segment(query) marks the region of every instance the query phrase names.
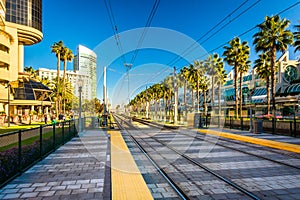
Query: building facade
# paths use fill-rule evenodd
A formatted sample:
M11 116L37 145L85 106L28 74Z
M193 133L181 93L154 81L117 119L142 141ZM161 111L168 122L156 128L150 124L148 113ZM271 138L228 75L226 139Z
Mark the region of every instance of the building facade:
M90 80L90 76L76 72L68 70L66 72L66 76L68 80L72 85L74 90L74 94L75 96L79 96L79 88L78 81L81 80L83 84L82 87L82 99L89 99L90 97L90 92L88 91ZM52 80L57 77L57 70L53 70L44 68L39 68L36 72L40 79L45 78L49 78L47 79ZM63 71L60 71L60 77L64 76L63 75Z
M24 63L24 45L32 45L41 41L43 37L42 30L42 0L0 0L0 112L6 112L10 111L8 115L14 115L25 110L32 110L37 109L33 106L41 105L42 98L41 100L33 90L34 99L15 99L16 91L19 88L30 87L25 84L30 84L31 89L35 87L33 82L30 79L27 74L23 73ZM51 106L50 99L46 98L43 104L47 106ZM44 88L48 92L48 88ZM20 94L17 98L21 98Z
M284 52L276 62L277 67L276 78L276 95L275 99L276 105L276 114L285 116L294 113L299 115L300 91L300 60L290 60L288 51ZM266 85L265 81L260 78L253 69L250 73L244 74L243 79L242 88L243 92L244 116L247 116L247 111L250 105L256 111L256 115L258 116L266 114L267 104L267 94ZM234 78L232 70L228 75L227 81L222 88L222 107L229 110L229 115L234 115L234 111L235 93L233 84ZM215 96L215 105L218 100ZM251 92L251 99L250 96L250 90Z
M84 75L90 77L86 80L84 80L84 84L87 88L83 88L83 92L86 92L87 98L86 99L90 100L96 98L97 83L96 82L96 67L97 57L96 53L84 46L80 45L77 48L77 54L74 59L74 70L77 74ZM77 88L76 91L78 91Z

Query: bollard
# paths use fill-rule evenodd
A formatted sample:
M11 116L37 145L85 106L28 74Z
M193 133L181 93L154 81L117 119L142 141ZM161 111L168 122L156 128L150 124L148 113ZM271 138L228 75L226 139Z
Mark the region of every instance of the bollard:
M63 142L61 143L65 144L65 140L64 129L64 124L66 123L62 122L62 138Z

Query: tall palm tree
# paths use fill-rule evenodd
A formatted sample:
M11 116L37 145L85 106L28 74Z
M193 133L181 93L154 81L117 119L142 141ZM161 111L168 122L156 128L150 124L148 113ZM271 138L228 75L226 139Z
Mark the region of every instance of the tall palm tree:
M261 54L260 54L258 59L255 60L254 64L254 68L256 72L261 79L265 80L266 84L267 98L267 114L270 114L270 83L271 71L270 58L267 53L263 53Z
M225 70L224 67L224 62L219 62L217 66L216 80L215 80L218 85L218 114L220 117L221 113L221 89L224 84L225 84L227 75Z
M32 66L28 66L30 67L26 67L25 66L24 71L28 73L30 78L37 79L38 79L38 77L36 71L37 70L34 70Z
M60 67L61 55L64 48L64 44L63 41L58 41L60 42L55 42L51 47L51 51L53 54L54 52L57 58L57 75L59 78L60 71Z
M57 60L57 77L56 79L57 83L56 81L57 87L56 85L57 89L59 86L58 86L60 79L59 80L60 74L60 66L61 56L64 46L64 45L63 41L58 41L60 42L55 42L51 47L51 52L56 54ZM57 101L56 102L56 113L57 117L58 115L59 110L58 110L60 106L58 106L59 101L58 99L62 97L58 96L56 96ZM58 95L58 93L56 94Z
M247 43L246 43L242 45L241 48L240 60L238 68L240 82L239 80L239 86L240 92L239 96L240 102L240 115L242 118L242 113L243 95L243 91L242 87L243 83L243 74L249 70L251 62L249 60L250 52L250 48Z
M192 100L192 111L194 110L195 106L194 91L197 90L197 80L199 79L198 76L197 70L193 64L190 64L188 70L188 75L187 75L188 77L189 87L191 90L192 98L191 96ZM199 88L198 89L199 91Z
M238 68L242 60L244 53L244 49L248 42L244 41L242 43L239 37L236 37L229 42L229 46L225 46L224 48L225 50L223 54L224 58L225 56L224 61L225 61L229 64L227 65L233 66L234 72L234 80L235 98L235 115L237 119L238 117L238 104L239 100L238 89Z
M188 67L184 66L180 71L180 76L183 81L184 87L183 85L184 89L184 99L183 99L185 107L186 107L186 92L187 88L188 74Z
M63 78L63 85L65 85L66 81L66 75L67 61L71 62L73 60L74 56L72 52L73 51L66 47L63 47L61 53L61 62L62 60L64 65ZM64 105L63 110L64 110L63 112L65 113L65 90L64 88L63 95L63 99Z
M292 34L294 34L294 38L295 42L294 41L295 52L298 51L300 51L300 25L295 25L295 28L298 30Z
M288 46L293 43L293 33L287 29L290 23L287 19L281 19L278 15L270 17L267 15L264 22L258 25L259 31L253 36L254 40L253 44L255 45L255 52L268 52L270 58L271 72L271 86L272 108L272 112L274 119L276 114L276 108L275 104L276 82L275 84L276 78L275 70L276 62L276 55L277 51L283 51L287 50Z
M214 107L214 99L215 88L214 90L215 82L215 76L217 75L218 65L222 65L223 61L221 57L216 53L212 54L214 55L209 55L207 59L205 61L205 68L207 73L211 78L211 102L212 110Z

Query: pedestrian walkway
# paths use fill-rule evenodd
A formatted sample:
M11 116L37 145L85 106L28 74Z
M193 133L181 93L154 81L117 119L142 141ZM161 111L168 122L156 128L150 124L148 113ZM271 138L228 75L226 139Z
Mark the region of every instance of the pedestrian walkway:
M90 130L85 132L78 137L74 138L69 142L62 146L43 160L38 163L0 190L0 199L74 199L110 199L110 191L106 192L104 188L105 182L105 176L110 175L110 170L107 158L110 152L109 145L109 139L105 131L98 130ZM108 180L110 181L110 176Z
M231 139L238 140L263 146L279 149L292 152L299 153L300 153L300 138L296 138L287 136L278 135L274 135L266 133L258 134L251 133L248 131L243 131L231 129L224 129L211 128L207 129L197 129L200 131L198 132L214 135Z

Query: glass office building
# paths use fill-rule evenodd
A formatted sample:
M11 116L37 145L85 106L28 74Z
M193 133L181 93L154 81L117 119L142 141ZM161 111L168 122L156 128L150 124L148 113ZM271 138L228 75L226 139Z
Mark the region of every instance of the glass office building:
M41 31L42 31L42 0L6 0L6 21L32 27Z

